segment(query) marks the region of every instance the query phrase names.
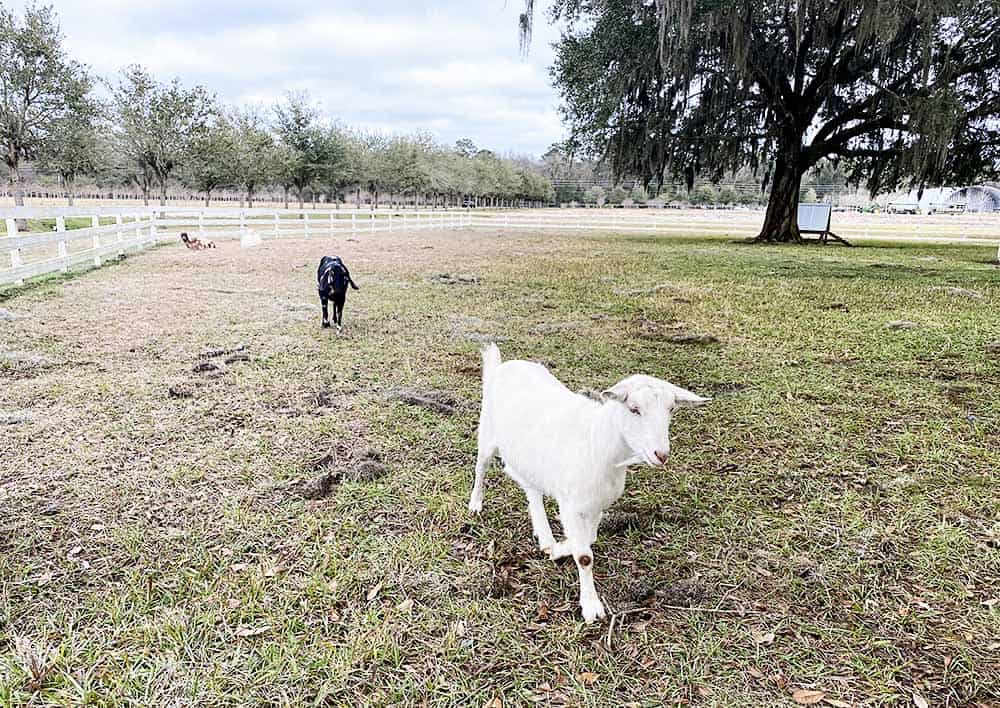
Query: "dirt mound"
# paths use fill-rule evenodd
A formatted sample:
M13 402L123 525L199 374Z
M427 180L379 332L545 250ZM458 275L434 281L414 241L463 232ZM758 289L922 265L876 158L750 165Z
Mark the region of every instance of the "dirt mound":
M338 453L327 453L309 465L311 472L320 472L320 474L295 480L284 486L287 491L303 498L312 500L321 499L329 496L337 485L344 482L373 482L389 473L389 467L383 463L380 453L373 450L366 450L354 459L342 459Z
M210 375L217 375L221 373L220 367L213 363L208 361L202 361L194 366L191 370L195 373L202 373Z
M447 391L421 391L413 389L402 388L393 390L389 395L390 400L398 400L404 403L422 408L443 415L453 415L467 403Z
M448 285L470 285L478 283L478 279L474 276L465 276L447 273L438 273L429 277L428 280L433 283Z
M656 589L656 597L663 604L686 607L692 607L697 605L707 597L707 589L705 585L699 578L682 580L664 585Z
M198 359L210 359L230 355L235 355L246 351L248 345L244 344L241 344L235 347L209 350L202 352L198 355Z
M715 335L704 333L693 334L692 332L687 334L680 334L671 336L666 339L667 342L677 344L713 344L719 342L719 338Z
M194 387L189 384L182 382L177 382L179 383L171 384L168 388L168 395L170 398L183 399L193 398L194 394Z

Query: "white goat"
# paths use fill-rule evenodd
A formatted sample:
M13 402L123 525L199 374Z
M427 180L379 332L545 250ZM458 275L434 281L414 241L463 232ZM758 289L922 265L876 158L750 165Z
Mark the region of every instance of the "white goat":
M662 380L647 375L631 375L604 392L602 402L570 391L541 364L515 360L502 363L499 349L494 343L483 349L483 397L478 433L478 454L469 510L475 514L482 510L485 470L495 454L500 453L507 474L524 489L533 530L541 549L554 560L572 554L579 572L581 612L588 623L606 614L594 586L592 548L603 512L623 494L627 465L640 462L659 468L666 464L670 451L669 428L674 409L701 405L709 400ZM556 498L566 541L555 542L543 504L543 496Z

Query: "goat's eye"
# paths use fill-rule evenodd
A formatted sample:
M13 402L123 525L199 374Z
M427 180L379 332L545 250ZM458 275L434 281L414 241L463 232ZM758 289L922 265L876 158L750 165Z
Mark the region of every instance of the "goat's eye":
M641 410L637 407L633 406L629 408L629 409L631 413L638 416L641 415Z

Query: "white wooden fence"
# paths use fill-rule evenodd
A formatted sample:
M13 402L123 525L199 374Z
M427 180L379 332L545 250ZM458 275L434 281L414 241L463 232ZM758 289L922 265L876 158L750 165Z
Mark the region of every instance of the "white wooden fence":
M754 236L759 230L764 216L762 211L643 210L633 209L535 209L519 211L442 210L438 211L296 210L170 207L134 208L111 206L102 208L32 207L0 210L7 236L0 235L0 285L19 284L30 278L82 266L100 266L103 261L166 240L175 240L180 230L202 239L238 238L251 231L265 239L329 237L347 234L359 235L398 230L475 228L500 231L517 229L682 235ZM850 240L911 241L938 243L997 244L1000 258L1000 215L982 214L917 216L834 213L832 231ZM32 230L19 229L25 222Z
M549 229L567 231L575 230L630 233L657 233L677 235L711 235L741 238L756 236L762 228L764 212L759 210L596 209L560 209L516 211L499 213L475 212L470 216L470 226L503 229ZM1000 241L1000 214L920 215L858 214L848 213L833 213L831 231L850 240L902 241L940 243L977 243L990 245Z
M290 210L219 208L196 209L165 206L143 209L33 207L0 209L0 216L6 224L6 237L0 236L0 286L9 284L20 285L27 279L86 265L100 266L104 260L136 251L165 240L176 240L180 231L204 240L234 239L252 231L264 239L288 237L329 237L346 234L368 234L396 230L464 228L470 226L470 213L466 211L429 211L311 210Z

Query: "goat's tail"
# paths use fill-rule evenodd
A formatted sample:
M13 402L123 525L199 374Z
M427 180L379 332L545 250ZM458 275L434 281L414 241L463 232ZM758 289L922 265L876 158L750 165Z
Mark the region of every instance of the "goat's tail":
M501 363L501 354L498 347L495 343L491 343L486 346L481 351L483 363L482 372L484 391L488 377Z

